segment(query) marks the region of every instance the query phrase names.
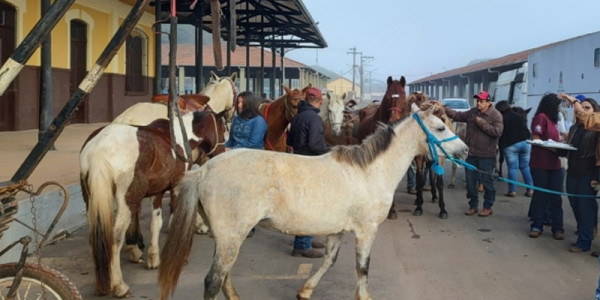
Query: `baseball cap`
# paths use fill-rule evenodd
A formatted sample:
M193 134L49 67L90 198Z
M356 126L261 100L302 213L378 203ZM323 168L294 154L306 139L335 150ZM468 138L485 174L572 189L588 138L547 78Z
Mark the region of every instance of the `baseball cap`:
M484 90L481 91L481 92L475 95L474 94L474 98L478 98L484 100L490 101L491 99L491 98L488 92Z
M322 94L320 90L320 89L314 87L310 87L312 88L307 89L306 94L307 98L310 95L312 95L319 99L322 99Z
M574 97L580 101L578 102L583 102L586 98L584 95L580 94Z

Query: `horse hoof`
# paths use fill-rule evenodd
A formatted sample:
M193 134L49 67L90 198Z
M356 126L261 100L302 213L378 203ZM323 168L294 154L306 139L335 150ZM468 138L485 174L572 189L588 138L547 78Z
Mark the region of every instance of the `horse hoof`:
M119 298L129 298L133 296L129 289L129 288L126 284L122 284L124 285L118 286L113 288L113 293L114 297Z
M455 185L453 184L449 184L447 187L451 189L455 188Z
M196 233L199 234L206 234L210 231L209 230L208 226L204 225L203 225L196 227Z
M440 212L439 214L439 218L442 219L448 219L448 215L447 212Z
M415 209L413 212L413 216L421 216L423 213L423 211L419 209Z
M398 219L398 216L396 211L394 210L390 210L387 217L389 219Z

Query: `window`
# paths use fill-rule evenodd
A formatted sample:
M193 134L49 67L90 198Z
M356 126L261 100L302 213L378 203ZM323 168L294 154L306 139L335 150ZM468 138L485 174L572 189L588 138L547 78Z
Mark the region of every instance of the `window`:
M125 90L127 93L140 94L147 94L147 81L145 76L147 72L146 67L147 41L142 34L135 30L128 38L126 42L126 79Z
M532 66L532 77L535 78L537 77L537 63L534 63Z
M596 48L594 51L594 67L599 68L600 66L600 48Z

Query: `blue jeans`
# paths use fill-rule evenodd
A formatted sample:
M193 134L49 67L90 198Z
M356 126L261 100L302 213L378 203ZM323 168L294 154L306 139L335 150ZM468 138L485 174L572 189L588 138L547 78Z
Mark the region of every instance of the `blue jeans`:
M526 141L521 141L509 146L504 149L504 153L507 165L508 173L508 179L515 181L519 180L518 179L518 171L520 170L525 184L533 185L533 182L530 170L529 164L531 148L530 144L526 143ZM508 183L508 192L516 192L516 185L513 183ZM529 188L526 190L530 190Z
M477 185L478 177L479 173L465 168L467 184L467 198L470 199L468 207L476 209L478 208L478 194ZM493 178L489 175L485 174L481 174L481 180L485 190L483 208L488 209L493 206L495 199L495 190ZM476 168L489 174L493 172L495 162L495 158L480 158L472 156L468 156L466 162L476 167Z
M299 250L308 250L312 249L312 243L313 237L311 236L295 236L294 245L294 249Z
M546 206L550 210L553 233L559 232L563 232L563 220L562 199L560 195L543 192L544 191L535 190L531 200L531 208L533 221L531 225L531 231L541 231L542 233L545 216ZM564 171L562 168L554 170L531 168L531 172L534 184L537 187L543 188L560 192L563 192L563 185Z
M578 237L576 242L576 246L585 251L589 250L593 239L594 229L597 222L598 204L595 198L587 197L575 197L569 196L569 202L573 211L577 223ZM567 175L566 184L567 193L587 195L596 195L596 191L590 185L591 180L597 176L585 176Z

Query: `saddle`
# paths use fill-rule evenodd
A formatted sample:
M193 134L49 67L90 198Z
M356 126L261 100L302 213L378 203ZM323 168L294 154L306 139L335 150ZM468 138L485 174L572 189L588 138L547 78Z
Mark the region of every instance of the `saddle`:
M192 111L201 111L205 110L211 97L201 94L187 94L185 95L180 95L178 99L178 103L182 114ZM151 101L154 103L159 103L168 104L169 95L165 94L158 94L153 96Z

